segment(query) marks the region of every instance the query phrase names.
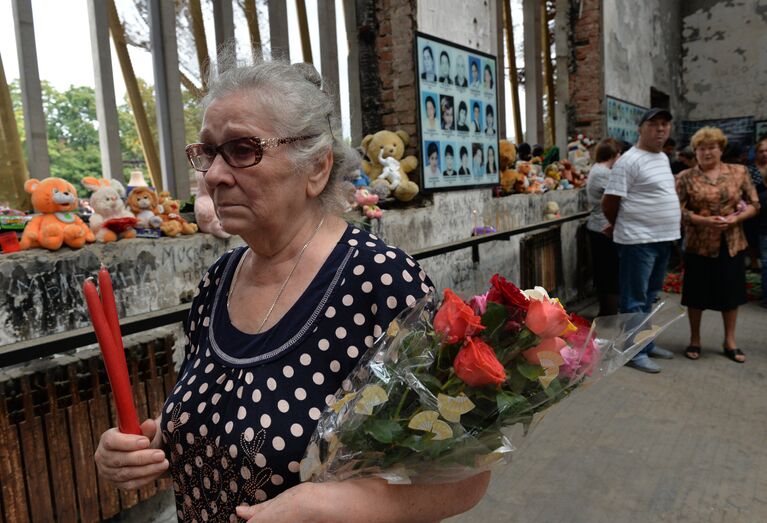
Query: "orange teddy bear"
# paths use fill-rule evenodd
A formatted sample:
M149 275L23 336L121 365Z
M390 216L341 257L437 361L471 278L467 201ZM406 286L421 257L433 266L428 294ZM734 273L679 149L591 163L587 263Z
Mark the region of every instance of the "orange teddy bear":
M95 241L94 233L90 229L75 212L78 206L77 192L73 185L61 178L51 177L41 181L34 179L28 180L24 186L25 191L31 194L33 208L42 215L35 216L27 225L23 233L20 245L22 250L38 247L42 247L51 250L57 250L64 244L72 248L81 248L86 242L90 243Z
M165 191L160 194L160 205L162 209L161 217L163 222L160 226L161 231L167 236L175 237L179 234L188 235L196 233L198 229L197 225L189 222L179 215L180 205L178 201L171 198L169 193Z

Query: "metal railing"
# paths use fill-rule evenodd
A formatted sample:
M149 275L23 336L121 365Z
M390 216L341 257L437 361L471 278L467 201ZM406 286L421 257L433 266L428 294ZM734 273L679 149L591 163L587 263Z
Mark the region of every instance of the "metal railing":
M0 368L32 360L38 358L71 351L97 342L93 328L89 326L65 332L0 346ZM420 260L468 248L472 248L472 261L480 262L479 245L490 242L508 240L514 236L559 225L568 222L586 218L590 213L586 211L560 218L514 228L494 233L485 234L409 252L414 259ZM184 321L191 306L191 301L176 306L125 318L120 321L122 335L133 334Z

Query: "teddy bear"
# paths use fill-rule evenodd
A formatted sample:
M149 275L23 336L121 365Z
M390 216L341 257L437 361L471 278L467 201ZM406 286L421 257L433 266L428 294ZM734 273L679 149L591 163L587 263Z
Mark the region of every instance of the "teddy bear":
M499 168L501 172L507 169L513 169L517 158L517 150L515 144L507 140L501 140L499 143Z
M89 221L89 227L94 234L96 241L106 243L114 241L120 238L127 239L136 237L136 232L132 227L138 221L135 217L126 207L122 199L125 193L124 187L116 180L98 179L91 177L83 177L82 183L88 190L93 191L90 201L94 211L91 215Z
M199 231L209 233L219 238L226 239L231 235L225 231L215 211L213 200L208 191L205 183L203 174L197 171L196 173L197 187L197 194L195 200L194 207L195 219L199 227Z
M159 229L163 221L159 215L161 212L157 195L154 190L147 187L136 187L130 191L127 201L128 206L137 219L137 227L147 229Z
M407 176L419 165L416 157L411 155L404 157L405 144L409 142L409 136L407 132L400 130L395 132L383 130L371 135L365 136L361 145L367 156L368 160L362 160L362 168L371 181L371 189L380 196L383 191L378 188L385 188L397 199L401 201L410 201L419 193L419 187ZM399 179L397 184L396 176L392 176L392 170L396 170L394 163L386 160L390 158L399 162ZM388 170L386 175L384 172L385 166ZM382 159L389 165L382 164Z
M531 163L523 161L517 163L517 170L521 175L525 177L527 181L524 192L529 193L543 193L543 180L536 176Z
M20 244L22 250L38 247L43 247L50 250L57 250L64 244L72 248L80 248L87 243L95 242L95 236L91 230L75 212L78 207L78 199L75 187L64 179L52 177L41 180L30 179L25 182L24 187L25 191L31 195L32 204L35 211L40 214L34 217L25 227Z
M180 234L187 235L193 234L197 232L198 228L196 224L190 223L179 215L180 208L180 204L178 200L172 199L167 191L160 192L159 199L161 212L160 217L162 220L160 227L161 231L167 236L174 237Z
M549 201L546 205L544 213L544 220L552 220L560 218L560 212L559 205L554 201Z
M355 196L355 200L358 206L362 206L362 211L364 215L370 219L381 219L383 212L378 206L379 196L364 188L356 189Z

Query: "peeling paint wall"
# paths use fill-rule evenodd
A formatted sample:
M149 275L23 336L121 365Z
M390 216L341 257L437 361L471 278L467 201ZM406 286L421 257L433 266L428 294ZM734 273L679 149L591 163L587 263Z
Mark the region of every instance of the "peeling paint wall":
M496 4L496 0L476 0L472 1L458 0L418 0L417 11L417 26L419 31L487 53L498 55L496 32Z
M747 116L754 116L756 120L767 119L767 0L688 0L682 4L682 33L683 93L686 104L687 119L695 120Z
M603 5L605 67L605 94L642 106L649 107L651 99L651 86L669 95L672 113L681 107L681 65L679 60L681 44L680 27L680 10L681 0L604 0Z

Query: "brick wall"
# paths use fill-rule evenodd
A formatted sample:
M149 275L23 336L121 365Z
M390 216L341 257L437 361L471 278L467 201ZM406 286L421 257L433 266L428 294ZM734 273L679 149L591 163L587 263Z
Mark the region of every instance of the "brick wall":
M581 0L581 10L575 9L571 21L573 28L573 36L571 41L574 47L575 67L569 78L570 98L575 117L574 124L576 133L583 133L594 139L601 139L604 135L604 58L602 22L602 0Z
M384 0L377 3L377 16L379 24L379 30L376 46L379 63L379 72L381 80L381 108L382 124L385 129L395 130L402 129L411 135L410 146L414 148L417 144L416 129L416 116L417 112L415 72L413 49L416 24L416 0Z

